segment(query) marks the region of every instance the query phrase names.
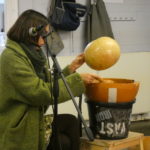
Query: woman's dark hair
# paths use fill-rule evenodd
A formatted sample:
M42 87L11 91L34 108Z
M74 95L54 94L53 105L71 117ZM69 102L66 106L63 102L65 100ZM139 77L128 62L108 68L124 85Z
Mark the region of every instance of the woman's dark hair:
M8 38L12 40L20 43L21 42L27 44L37 44L38 40L40 35L38 34L34 37L29 34L29 30L33 27L36 27L34 28L41 26L41 25L45 27L45 26L49 24L47 17L40 13L34 10L28 10L24 12L19 16L19 17L14 24L10 29L7 34Z

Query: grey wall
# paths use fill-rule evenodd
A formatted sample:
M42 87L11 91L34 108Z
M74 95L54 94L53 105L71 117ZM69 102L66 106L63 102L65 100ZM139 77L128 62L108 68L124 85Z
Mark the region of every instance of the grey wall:
M1 4L0 2L0 32L3 27L4 29L4 4Z
M150 51L150 1L148 0L125 0L121 2L123 3L106 3L107 10L110 17L113 31L116 39L119 43L121 47L122 52L131 52L146 51ZM76 31L72 32L65 32L61 31L60 34L62 38L65 45L65 49L62 51L60 55L70 56L71 55L75 55L80 52L84 50L85 45L84 28L86 24L86 20L87 19L83 18L80 26ZM45 14L46 15L48 10L49 4L49 0L19 0L19 13L20 13L25 10L31 8L39 11ZM76 2L79 2L84 4L88 1L84 0L79 0Z
M109 13L109 15L112 21L111 21L114 33L117 40L118 40L122 47L122 51L125 52L147 51L150 51L150 5L150 1L148 0L124 0L124 3L117 3L119 4L112 3L114 4L107 3L107 9Z

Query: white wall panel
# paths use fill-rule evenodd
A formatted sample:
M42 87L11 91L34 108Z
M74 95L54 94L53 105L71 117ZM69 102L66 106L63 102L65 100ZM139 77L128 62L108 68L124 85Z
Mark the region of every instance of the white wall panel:
M6 33L9 29L14 23L18 17L18 0L5 0L4 7L5 11L4 15L5 19L4 18L5 26L5 31Z
M149 25L150 27L150 20L147 18L150 18L150 1L148 0L124 0L124 3L117 4L113 3L106 3L107 9L110 17L113 30L116 40L120 43L122 52L131 52L146 51L150 51L150 30Z

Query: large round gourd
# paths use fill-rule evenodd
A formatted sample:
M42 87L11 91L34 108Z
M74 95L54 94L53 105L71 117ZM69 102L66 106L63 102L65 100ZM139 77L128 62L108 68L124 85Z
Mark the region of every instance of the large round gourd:
M86 47L84 52L85 54L85 61L87 65L91 68L95 70L103 70L108 68L115 64L118 60L120 56L120 47L116 40L113 39L109 37L101 37L89 43Z

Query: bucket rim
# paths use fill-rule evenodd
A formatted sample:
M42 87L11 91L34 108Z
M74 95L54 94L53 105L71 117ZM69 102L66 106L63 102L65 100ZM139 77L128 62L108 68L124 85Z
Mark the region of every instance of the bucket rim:
M135 103L136 99L133 100L129 102L115 103L109 103L101 102L97 102L86 99L86 101L85 99L86 103L99 106L106 107L115 107L120 108L124 107L126 108L133 107L131 106Z

